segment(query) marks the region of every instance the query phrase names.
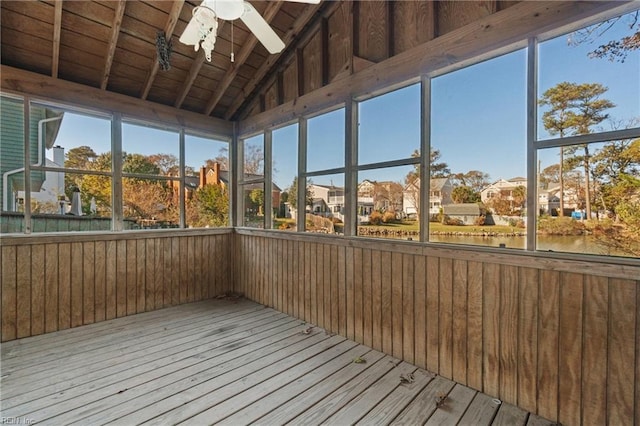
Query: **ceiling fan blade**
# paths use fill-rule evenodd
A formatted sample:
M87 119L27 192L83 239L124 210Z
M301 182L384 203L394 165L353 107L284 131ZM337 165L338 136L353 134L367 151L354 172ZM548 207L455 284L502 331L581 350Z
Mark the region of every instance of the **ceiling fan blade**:
M290 2L304 3L315 4L319 4L321 0L284 0Z
M245 12L240 18L256 37L271 54L279 53L284 49L285 44L265 20L250 3L245 2Z
M194 17L192 17L179 39L180 42L187 45L196 45L200 42L199 26Z

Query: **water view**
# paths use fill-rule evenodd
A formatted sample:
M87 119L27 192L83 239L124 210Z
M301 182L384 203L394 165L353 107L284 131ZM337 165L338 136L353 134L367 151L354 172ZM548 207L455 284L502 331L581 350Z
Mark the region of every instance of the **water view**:
M616 256L629 256L619 250L611 249L601 244L593 236L537 236L537 251L562 252ZM526 244L526 237L522 236L511 237L507 236L488 237L470 236L430 235L429 241L436 242L462 244L477 245L491 247L500 247L520 249L524 249Z

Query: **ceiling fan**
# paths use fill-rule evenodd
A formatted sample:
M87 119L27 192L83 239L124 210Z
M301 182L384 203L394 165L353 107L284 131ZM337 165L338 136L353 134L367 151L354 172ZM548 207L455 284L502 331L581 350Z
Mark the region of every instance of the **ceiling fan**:
M187 45L193 45L196 51L202 46L207 61L211 62L211 52L214 48L218 26L218 19L229 21L240 19L271 54L278 53L284 49L285 44L266 21L248 1L244 0L205 0L193 9L193 16L181 36L179 41ZM317 4L322 0L288 0L286 1Z

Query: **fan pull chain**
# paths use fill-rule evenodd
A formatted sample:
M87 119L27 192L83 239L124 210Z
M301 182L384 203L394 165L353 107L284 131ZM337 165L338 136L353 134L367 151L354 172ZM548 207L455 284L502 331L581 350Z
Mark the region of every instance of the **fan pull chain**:
M233 21L231 21L231 53L230 57L232 64L234 61L234 52L233 35L233 30L234 24L233 26Z

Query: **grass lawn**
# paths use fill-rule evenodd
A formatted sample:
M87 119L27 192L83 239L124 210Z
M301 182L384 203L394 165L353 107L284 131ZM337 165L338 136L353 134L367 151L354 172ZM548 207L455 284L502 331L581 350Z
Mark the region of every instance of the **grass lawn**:
M460 232L477 233L482 232L501 233L525 232L525 229L508 226L498 225L492 225L478 226L472 225L464 226L446 225L435 222L430 222L429 227L430 232L442 232L451 233ZM385 224L376 226L370 225L361 225L361 227L368 228L372 230L383 230L383 229L399 231L419 231L419 225L417 221L403 221L401 222ZM281 225L286 224L291 228L295 230L295 219L287 219L279 218L274 220L274 228L279 229Z

